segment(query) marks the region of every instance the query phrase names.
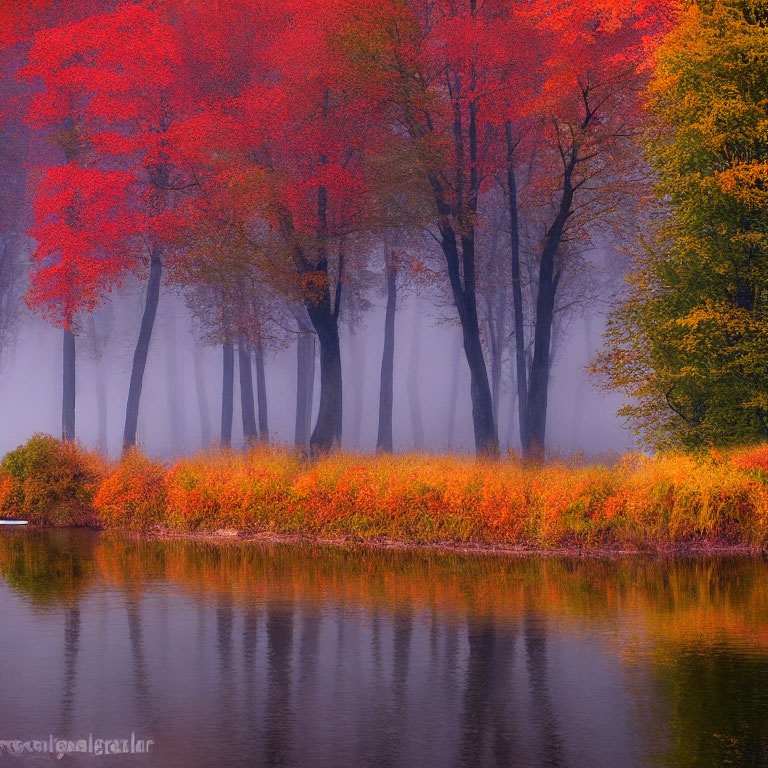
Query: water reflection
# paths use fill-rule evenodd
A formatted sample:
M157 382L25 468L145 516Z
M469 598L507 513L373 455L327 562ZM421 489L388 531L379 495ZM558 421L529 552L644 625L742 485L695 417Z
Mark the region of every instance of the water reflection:
M93 732L116 737L135 732L157 740L155 757L113 758L110 765L226 766L705 766L768 765L768 567L762 559L636 560L610 561L466 558L451 554L321 550L308 546L220 546L202 543L145 541L74 531L3 531L0 541L0 738L76 737Z
M58 729L59 733L70 733L72 728L72 717L74 704L75 686L77 675L77 665L79 653L80 627L80 605L76 602L65 612L64 637L64 680L62 697L61 714Z
M527 609L523 619L527 667L534 715L538 726L543 764L549 768L559 768L564 764L562 760L561 738L559 733L551 695L548 674L547 647L547 618L545 613L532 609Z

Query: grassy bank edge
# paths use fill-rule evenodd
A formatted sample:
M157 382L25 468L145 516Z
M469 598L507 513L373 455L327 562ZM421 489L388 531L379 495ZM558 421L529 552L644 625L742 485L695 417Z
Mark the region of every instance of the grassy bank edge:
M313 462L292 450L257 445L247 452L213 451L165 463L133 451L118 462L110 462L76 444L64 443L49 436L36 435L0 462L0 518L27 519L35 525L80 526L164 535L255 541L271 537L283 541L301 539L342 546L425 547L477 553L599 555L642 553L756 553L768 548L768 446L756 446L722 454L627 455L610 467L558 462L539 467L525 466L513 458L488 461L462 456L332 454Z
M760 557L768 554L768 545L762 546L735 544L715 544L704 541L673 544L649 544L642 548L630 548L623 546L577 546L549 548L534 545L520 546L453 541L422 542L393 539L362 539L352 536L327 538L303 534L280 534L267 531L249 532L223 529L210 532L176 532L162 529L140 532L134 530L117 528L92 528L100 533L120 535L147 541L185 541L206 543L215 546L248 546L299 545L355 551L367 550L382 551L443 553L471 557L599 559L606 560L619 560L624 558L660 560L673 558L724 557Z

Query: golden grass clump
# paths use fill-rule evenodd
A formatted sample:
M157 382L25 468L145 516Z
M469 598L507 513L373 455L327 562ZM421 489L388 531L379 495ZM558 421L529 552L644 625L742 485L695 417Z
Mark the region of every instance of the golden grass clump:
M490 540L511 543L525 538L525 495L522 470L518 465L477 462L465 457L434 457L422 455L387 456L360 456L345 454L333 454L308 467L295 484L296 504L312 533L328 535L354 535L363 538L395 538L425 542L454 541L479 542Z
M166 512L166 467L160 462L151 460L134 447L111 470L104 479L94 500L94 507L100 524L106 527L117 527L132 530L144 531L159 527L162 523Z
M204 453L177 461L169 470L166 477L167 503L165 522L168 528L178 531L211 531L224 528L233 528L246 531L259 530L282 530L281 522L290 506L293 482L300 469L302 461L297 453L282 449L255 446L244 454L227 451Z

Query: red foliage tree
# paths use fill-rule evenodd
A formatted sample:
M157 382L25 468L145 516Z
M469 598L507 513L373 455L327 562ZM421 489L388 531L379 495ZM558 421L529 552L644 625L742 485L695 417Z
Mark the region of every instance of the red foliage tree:
M26 83L22 83L17 75L24 63L34 35L52 26L71 23L89 12L90 3L54 3L49 0L32 0L25 2L10 0L0 10L0 69L3 79L1 91L2 105L0 116L4 138L13 143L14 151L2 151L6 173L5 180L16 179L18 183L5 187L4 218L15 232L7 232L2 266L4 299L14 296L14 275L12 269L13 242L26 248L26 242L19 236L30 220L29 201L25 191L29 157L52 159L51 147L39 136L34 138L22 124L22 117L34 90ZM63 331L64 351L62 413L62 434L65 439L73 439L75 426L75 347L73 331L67 327ZM4 300L2 317L3 329L7 327L7 321L15 312Z
M476 247L481 192L493 181L495 131L499 108L517 92L525 90L525 79L531 70L535 36L527 17L512 13L513 5L499 0L488 2L392 2L350 3L347 8L347 27L344 37L350 70L348 76L382 107L391 132L403 143L399 161L408 162L423 180L425 200L445 262L450 289L462 329L464 350L471 374L471 395L476 447L480 453L497 453L499 448L489 380L484 357L478 313Z
M40 79L43 87L32 102L29 118L34 124L56 129L66 164L64 169L49 169L40 190L35 233L42 245L36 252L37 265L30 301L51 316L54 303L65 326L78 311L92 309L124 272L148 270L147 296L133 362L127 402L123 443L125 450L135 443L140 399L147 356L157 309L163 265L165 231L173 217L173 206L180 192L195 185L193 170L174 146L171 129L175 121L186 115L190 96L176 31L156 9L134 3L120 3L115 9L41 31L35 37L23 77Z
M334 42L337 21L335 4L325 3L320 14L314 3L293 0L276 8L269 6L262 10L260 31L250 42L258 56L246 65L241 77L233 77L234 92L210 101L205 112L186 125L192 148L209 171L203 196L196 202L194 215L215 216L223 226L236 226L252 247L252 257L258 261L264 275L290 301L303 303L318 336L321 353L319 414L310 442L313 449L326 450L341 440L342 416L342 382L339 331L343 286L348 283L349 265L358 259L350 253L364 224L368 197L367 158L377 131L371 124L370 104L346 86Z

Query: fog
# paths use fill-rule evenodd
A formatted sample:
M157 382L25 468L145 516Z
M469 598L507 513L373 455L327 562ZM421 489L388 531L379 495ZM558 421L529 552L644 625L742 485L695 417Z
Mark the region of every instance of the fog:
M396 316L394 407L394 450L410 450L474 452L468 363L460 347L461 333L445 301L430 291L403 293ZM166 457L197 451L221 433L222 349L203 344L184 296L164 282L147 365L139 418L139 443L151 456ZM104 307L81 320L77 341L76 435L83 444L104 449L113 457L120 454L126 399L144 292L144 282L132 278L110 296ZM585 368L600 344L608 304L596 303L588 311L572 314L556 340L557 351L552 369L547 436L549 453L564 455L579 453L594 456L633 448L633 438L616 414L622 398L599 391ZM29 311L18 298L16 328L0 360L0 451L7 452L35 432L61 434L62 332ZM375 284L367 297L368 307L351 318L342 311L341 336L344 381L343 446L350 450L375 450L385 302ZM293 444L297 388L296 334L285 328L284 342L266 355L266 378L270 440L282 444ZM511 361L512 337L504 357L498 425L502 449L519 450ZM244 446L238 372L235 376L233 448ZM319 401L319 364L316 360L313 424ZM99 435L106 422L106 447Z

